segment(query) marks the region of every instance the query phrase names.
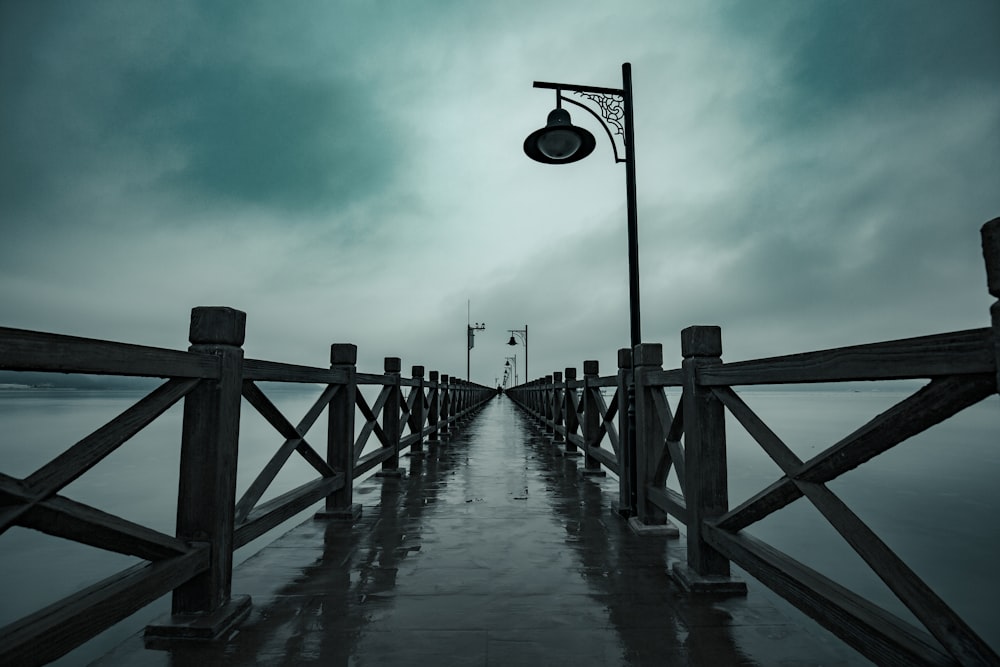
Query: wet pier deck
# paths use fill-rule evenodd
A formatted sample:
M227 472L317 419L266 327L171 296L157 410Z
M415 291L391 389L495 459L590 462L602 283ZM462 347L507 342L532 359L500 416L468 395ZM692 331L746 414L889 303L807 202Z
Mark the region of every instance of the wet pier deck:
M684 597L668 576L668 563L685 558L683 539L636 535L609 509L618 487L614 478L583 478L577 474L578 459L563 457L508 399L492 401L451 439L430 448L426 456L405 458L409 473L404 479L370 479L357 485L355 501L364 504L363 518L353 525L309 519L236 568L232 592L252 595L253 610L234 635L219 643L171 643L145 647L140 636L130 640L96 664L105 665L541 665L848 665L869 663L750 580L747 598L700 600Z

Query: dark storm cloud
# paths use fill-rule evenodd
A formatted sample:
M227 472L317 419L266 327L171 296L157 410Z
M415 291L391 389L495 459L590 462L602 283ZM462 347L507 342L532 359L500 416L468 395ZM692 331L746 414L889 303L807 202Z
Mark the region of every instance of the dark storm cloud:
M472 319L491 323L477 340L472 369L503 366L508 328L532 327L532 368L546 372L596 357L608 373L628 333L623 167L612 163L603 130L584 112L572 117L598 135L599 147L590 159L557 169L528 161L520 145L552 106L551 92L531 88L532 79L615 86L622 60L634 63L643 340L663 343L668 366L677 364L679 330L691 324L720 324L728 360L986 325L988 319L977 227L999 213L1000 127L997 3L775 1L771 2L626 0L600 11L561 0L521 2L302 0L292 3L110 0L32 3L0 2L0 298L7 325L182 346L187 313L196 304L228 304L247 311L250 354L312 364L333 340L359 343L369 371L385 353L447 372L464 371L466 302L472 300Z
M805 130L817 122L827 122L844 108L861 102L867 97L891 94L908 96L913 105L967 86L994 86L1000 63L997 35L1000 30L1000 4L989 0L971 0L949 4L946 9L935 0L891 0L873 3L838 2L826 0L804 3L785 0L761 6L755 3L733 3L718 14L736 40L766 45L774 58L785 63L781 94L764 98L754 110L787 138L797 126Z
M117 134L143 142L149 151L180 151L184 164L162 177L162 184L198 196L273 206L297 213L303 209L315 209L366 197L385 189L391 182L395 164L387 158L400 148L399 140L384 131L384 123L365 97L356 94L350 81L320 84L313 80L296 80L236 64L224 66L169 63L155 71L126 72L122 96L107 119Z
M126 182L128 196L157 195L183 198L197 206L228 205L265 206L289 213L289 223L302 219L295 214L320 211L369 197L392 184L404 145L365 87L334 60L320 67L289 67L277 53L265 53L249 34L233 41L232 32L254 32L254 24L269 22L253 5L211 3L196 12L152 11L141 17L124 5L106 5L88 14L88 8L46 3L4 3L0 19L0 90L4 91L0 140L0 195L9 222L28 210L37 213L40 204L69 194L92 174L105 172ZM138 35L149 40L137 50L131 41Z

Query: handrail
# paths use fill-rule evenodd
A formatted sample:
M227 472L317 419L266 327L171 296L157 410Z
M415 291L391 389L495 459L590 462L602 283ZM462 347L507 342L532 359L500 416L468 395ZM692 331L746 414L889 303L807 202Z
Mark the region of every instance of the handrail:
M646 526L661 524L671 516L687 526L687 562L674 564L673 576L689 593L742 594L746 589L730 577L730 561L737 564L877 663L998 665L1000 657L827 487L827 483L915 435L998 392L1000 372L1000 220L986 222L981 231L988 289L996 301L990 308L990 327L724 364L719 327L692 326L682 331L682 368L663 371L660 344L640 344L633 350L619 350L619 376L596 377L597 362L585 361L583 399L578 406L585 450L600 465L616 462L619 481L619 511ZM808 461L801 461L744 402L734 387L749 385L783 385L920 378L930 383ZM789 556L741 531L791 502L804 496L924 626L916 627L838 585ZM728 507L725 414L727 410L780 468L783 476L737 507ZM507 395L549 433L567 430L560 424L559 397L576 387L567 368L565 381L556 373L506 390ZM613 422L598 387L618 386L611 403L620 405L627 390L635 390L635 452L619 444L627 441L628 421L619 409L616 417L621 440L615 442L613 457L598 446ZM682 389L676 413L672 413L664 390L669 387ZM680 492L665 486L670 469L676 469ZM554 439L559 448L570 444Z
M249 611L249 598L230 593L233 551L320 501L325 504L317 519L357 519L361 507L352 502L354 480L379 462L387 473L397 472L400 452L421 455L424 442L440 442L496 394L495 389L432 372L425 381L423 367L414 366L412 379L399 377L399 358L387 358L384 375L356 372L357 346L333 344L329 369L243 358L245 313L229 308L194 308L191 315L191 348L181 351L0 327L0 370L96 374L165 378L165 382L107 423L22 480L0 473L0 534L13 526L27 527L65 539L140 558L146 561L0 628L0 664L42 664L60 656L166 593L174 592L171 617L146 631L152 635L214 637L241 620ZM181 464L176 535L168 535L64 497L62 490L183 399L185 408L181 437ZM239 447L240 408L245 400L282 438L271 457L240 499L235 497L235 464ZM297 424L285 417L258 382L321 384L321 393ZM259 501L293 453L303 457L319 477L264 502ZM381 386L381 398L369 408L357 387L365 385ZM313 438L310 431L327 412L326 433ZM366 452L367 436L375 432L380 448ZM358 434L354 430L358 412L364 419ZM326 440L325 453L309 443Z

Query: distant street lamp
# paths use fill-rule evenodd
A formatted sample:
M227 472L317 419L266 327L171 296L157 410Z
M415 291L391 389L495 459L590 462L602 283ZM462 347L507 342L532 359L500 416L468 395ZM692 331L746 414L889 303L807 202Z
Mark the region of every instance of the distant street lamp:
M471 350L474 346L474 341L475 331L485 330L485 323L478 323L473 324L467 324L467 380L471 382Z
M634 372L634 350L641 341L636 196L636 188L631 65L625 62L622 66L623 85L621 89L596 87L562 83L534 82L534 88L554 89L556 93L556 108L549 113L546 126L531 133L524 141L524 152L533 160L547 164L566 164L581 160L593 151L596 142L592 134L584 128L573 126L568 112L562 108L562 102L568 102L584 109L596 118L604 128L612 145L616 163L624 161L626 168L627 231L629 280L630 339ZM623 515L631 514L636 510L635 446L635 395L634 384L630 382L627 391L626 403L628 431L626 451L626 464L630 479L625 480L630 507L620 509ZM599 113L589 106L564 95L564 91L575 93L598 109ZM622 138L624 157L620 156L614 136Z
M524 364L525 368L524 377L527 382L530 377L528 371L528 325L526 324L523 330L507 330L512 334L507 344L511 346L516 346L518 343L518 338L524 345L525 352L524 359Z
M513 377L513 383L516 387L518 383L517 371L516 366L516 354L511 357L506 357L505 368L505 374L510 373Z

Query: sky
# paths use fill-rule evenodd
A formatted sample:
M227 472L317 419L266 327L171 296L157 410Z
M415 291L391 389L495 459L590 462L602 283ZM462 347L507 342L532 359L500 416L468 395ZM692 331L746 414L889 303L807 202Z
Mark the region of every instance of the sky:
M535 80L621 88L623 62L633 65L642 340L663 344L665 368L680 366L680 329L696 323L722 326L724 359L732 361L986 326L989 306L978 229L1000 213L1000 6L995 0L772 0L768 2L631 0L589 5L561 0L213 1L96 0L89 2L0 0L0 325L183 350L192 306L225 305L247 312L247 356L324 367L331 342L357 343L360 371L380 373L384 356L464 378L467 321L486 323L470 354L472 380L492 385L515 353L522 381L524 347L507 347L511 329L528 328L531 379L597 358L604 376L616 372L617 351L629 342L625 175L596 119L568 105L574 120L599 141L592 156L571 165L541 165L524 156L522 144L555 105L554 91L532 88Z

